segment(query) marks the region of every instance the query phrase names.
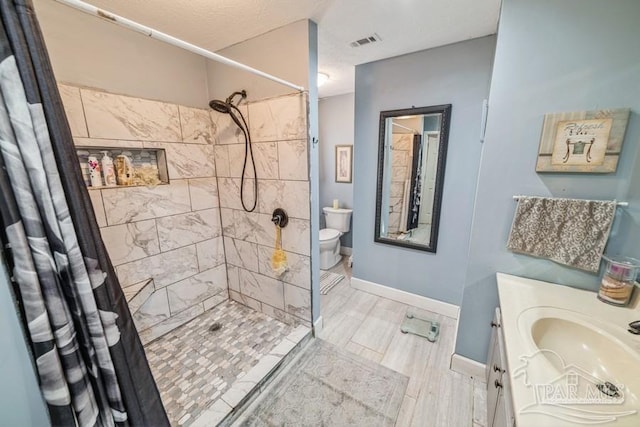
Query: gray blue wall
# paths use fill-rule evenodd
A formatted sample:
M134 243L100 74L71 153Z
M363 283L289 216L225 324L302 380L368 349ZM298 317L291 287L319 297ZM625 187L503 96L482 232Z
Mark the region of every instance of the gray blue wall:
M45 426L49 425L48 415L39 389L32 362L25 340L10 289L10 285L4 261L0 258L0 385L0 426Z
M319 173L320 191L320 208L318 212L321 219L321 227L325 226L321 207L332 206L333 199L339 199L341 208L353 208L353 183L335 183L335 146L353 144L354 139L354 93L319 99L319 129L320 169ZM352 230L341 237L341 246L352 248ZM358 216L355 211L352 216Z
M353 225L354 277L420 295L455 304L461 304L477 174L481 151L479 139L483 100L487 98L496 37L490 36L357 66L355 79L354 218ZM374 243L374 225L375 221L379 114L383 110L428 106L452 103L452 113L437 254Z
M639 148L640 130L640 2L633 0L600 1L596 0L503 0L489 104L486 140L480 169L464 294L456 348L456 353L480 361L485 361L493 309L498 305L495 272L503 272L595 290L599 281L597 276L576 271L551 262L513 254L506 250L505 246L515 207L512 195L521 194L598 199L615 199L630 201L630 207L619 210L607 250L640 258L640 152ZM536 174L535 166L544 113L585 110L631 106L632 112L617 173L604 175L577 174Z

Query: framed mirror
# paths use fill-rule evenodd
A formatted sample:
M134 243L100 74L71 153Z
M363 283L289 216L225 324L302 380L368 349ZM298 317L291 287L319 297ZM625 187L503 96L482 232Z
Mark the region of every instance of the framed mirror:
M451 110L451 104L435 106L386 111L380 112L378 172L376 207L375 241L383 243L431 252L436 251Z

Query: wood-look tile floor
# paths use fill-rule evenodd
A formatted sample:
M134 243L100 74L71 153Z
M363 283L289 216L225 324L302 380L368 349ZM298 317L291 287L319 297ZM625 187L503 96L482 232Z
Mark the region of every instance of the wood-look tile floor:
M438 314L413 308L426 317L441 322L440 337L434 344L424 338L414 335L400 333L400 326L407 310L410 306L355 289L350 286L351 272L345 258L342 262L330 270L345 275L344 279L326 295L321 295L321 312L324 322L324 327L319 337L342 348L401 373L410 378L396 425L398 427L456 426L482 427L486 426L486 392L484 379L474 379L450 370L449 366L456 326L455 320Z

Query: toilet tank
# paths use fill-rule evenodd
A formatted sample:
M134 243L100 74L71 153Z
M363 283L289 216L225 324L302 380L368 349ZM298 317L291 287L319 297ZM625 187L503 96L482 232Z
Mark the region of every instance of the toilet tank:
M344 233L348 232L350 227L350 222L352 211L351 209L344 209L340 208L336 209L329 207L324 207L323 211L325 215L326 228L334 229Z

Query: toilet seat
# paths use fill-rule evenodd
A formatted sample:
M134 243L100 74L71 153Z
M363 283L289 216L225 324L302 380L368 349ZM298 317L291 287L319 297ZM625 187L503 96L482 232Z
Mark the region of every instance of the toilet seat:
M324 228L326 229L321 229L319 233L319 240L322 241L328 241L336 238L340 236L341 233L337 230L329 228Z

